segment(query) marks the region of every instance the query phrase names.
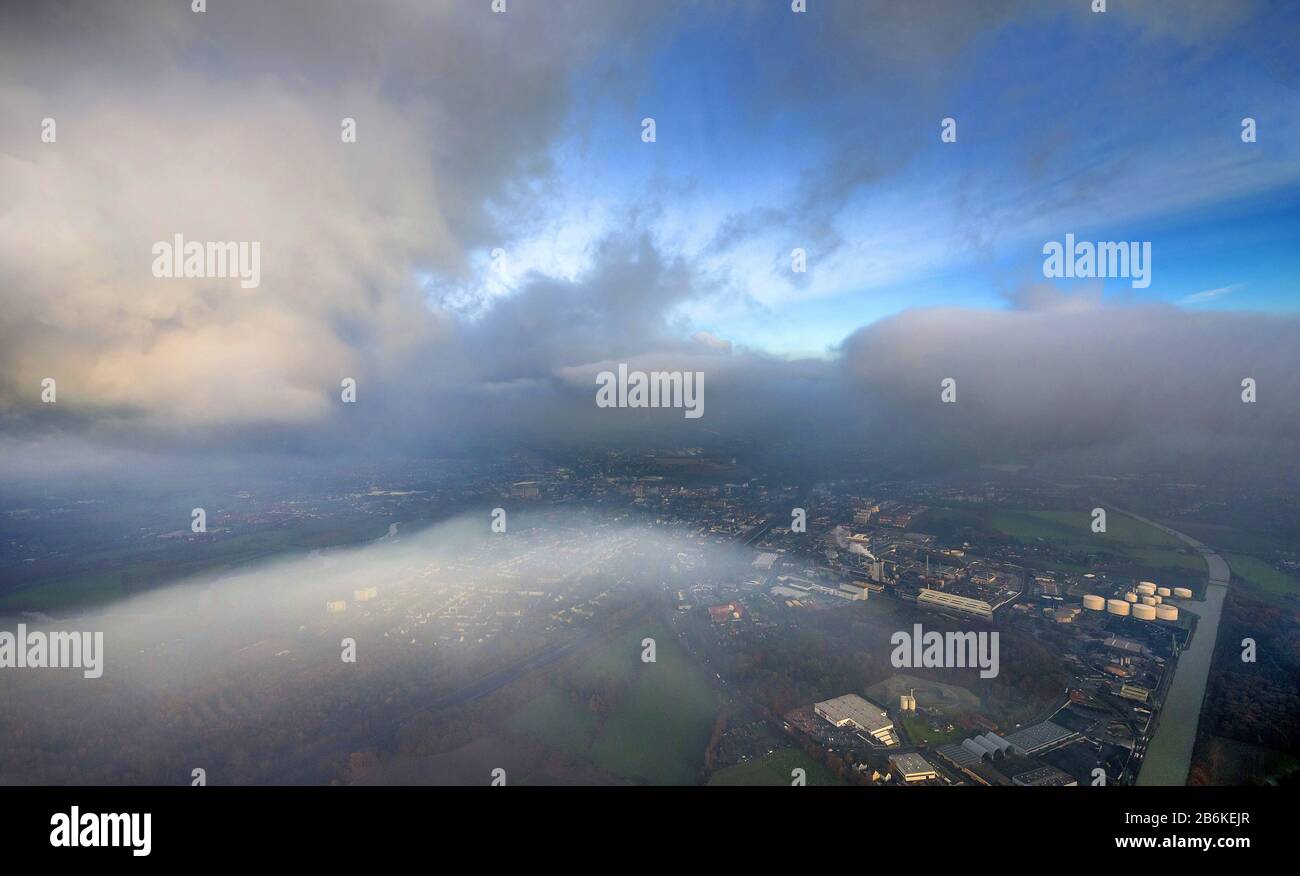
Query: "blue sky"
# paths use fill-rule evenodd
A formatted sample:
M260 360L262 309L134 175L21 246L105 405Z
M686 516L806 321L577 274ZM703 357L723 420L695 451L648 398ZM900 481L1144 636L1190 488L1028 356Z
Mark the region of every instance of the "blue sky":
M1104 15L1038 8L921 28L913 21L858 21L852 12L794 14L779 4L707 7L651 44L635 90L606 90L607 70L624 62L622 46L576 76L574 117L551 151L559 174L552 209L513 244L516 270L578 276L593 239L630 221L651 230L666 249L689 259L726 294L701 295L681 306L687 326L782 355L823 354L864 323L916 306L1004 307L1027 284L1042 283L1042 245L1072 232L1080 239L1152 241L1152 284L1141 291L1122 280L1104 282L1104 295L1191 307L1295 311L1300 244L1300 153L1295 108L1295 64L1281 43L1295 16L1274 5L1272 17L1239 18L1229 10L1184 25L1117 7ZM800 278L787 269L793 247L807 249L810 270ZM1241 142L1241 118L1256 118L1259 142ZM943 117L957 120L958 142L939 142ZM657 143L640 142L640 119L656 119ZM1063 292L1080 291L1086 281L1058 281ZM738 227L746 232L720 245L724 230Z

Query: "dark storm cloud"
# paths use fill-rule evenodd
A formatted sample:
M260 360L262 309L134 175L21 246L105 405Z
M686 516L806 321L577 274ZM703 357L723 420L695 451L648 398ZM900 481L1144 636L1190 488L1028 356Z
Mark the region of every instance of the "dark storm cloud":
M1020 297L1031 306L998 311L946 308L914 309L857 331L843 345L843 363L851 381L910 432L953 441L983 459L1071 449L1096 450L1127 445L1178 448L1180 441L1255 449L1282 463L1291 455L1300 432L1300 354L1292 340L1300 328L1300 318L1258 314L1192 313L1168 305L1108 304L1040 291ZM957 381L957 403L941 404L940 385L946 377ZM1255 379L1259 399L1253 405L1242 402L1242 380Z

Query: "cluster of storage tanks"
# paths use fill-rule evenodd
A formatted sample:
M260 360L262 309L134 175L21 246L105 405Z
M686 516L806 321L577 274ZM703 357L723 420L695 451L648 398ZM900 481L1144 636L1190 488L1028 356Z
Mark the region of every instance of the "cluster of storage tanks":
M1159 587L1152 582L1138 582L1135 589L1124 594L1123 598L1106 598L1093 594L1088 594L1083 597L1083 608L1094 611L1103 611L1118 616L1129 616L1146 621L1162 620L1167 621L1177 621L1179 613L1177 607L1163 601L1168 597L1192 599L1192 590L1184 587Z

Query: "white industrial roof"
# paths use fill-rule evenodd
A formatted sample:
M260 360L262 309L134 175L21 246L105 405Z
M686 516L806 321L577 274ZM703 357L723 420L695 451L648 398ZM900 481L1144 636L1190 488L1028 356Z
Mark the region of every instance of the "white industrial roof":
M855 694L848 694L829 700L816 703L816 707L832 722L839 725L847 721L872 734L891 728L893 724L886 714L884 709Z

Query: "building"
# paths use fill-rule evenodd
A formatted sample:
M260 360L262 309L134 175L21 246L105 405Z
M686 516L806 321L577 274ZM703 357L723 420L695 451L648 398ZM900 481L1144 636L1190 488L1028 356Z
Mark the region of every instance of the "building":
M1139 685L1126 683L1121 686L1119 695L1124 698L1144 703L1148 702L1151 692L1150 690Z
M987 752L976 753L964 745L965 740L962 745L952 744L947 744L940 746L936 749L937 753L952 764L962 770L968 772L977 765L987 756Z
M891 770L905 782L914 782L930 780L938 777L937 771L921 755L914 753L904 753L891 756L889 762Z
M346 601L342 600L336 600L334 601L328 601L325 606L326 612L331 614L344 612L346 609Z
M868 597L868 592L865 588L848 584L842 584L834 594L839 597L857 601L865 601Z
M365 602L377 598L378 594L377 587L372 586L368 588L355 590L353 591L354 601L359 602Z
M993 613L992 606L986 601L968 598L936 590L924 589L919 592L917 598L918 604L939 608L944 608L954 610L988 619L992 619Z
M1131 654L1141 655L1145 650L1143 646L1131 640L1115 636L1111 636L1104 641L1104 646L1112 649Z
M537 481L521 481L513 484L511 493L512 497L522 499L536 498L540 495Z
M1016 786L1055 787L1077 786L1079 782L1071 776L1049 765L1044 765L1012 777L1012 783Z
M712 606L708 608L712 622L720 624L741 619L742 615L741 609L738 603L732 602L724 604Z
M864 732L883 744L891 746L899 743L893 732L893 724L883 708L855 694L848 694L829 700L816 703L814 707L814 713L838 727L851 727Z
M879 505L870 502L866 507L855 510L854 517L855 524L862 525L866 525L870 523L873 514L877 513L880 509Z
M1007 736L1006 739L1016 754L1031 755L1049 749L1078 736L1076 732L1068 730L1049 721L1046 721L1020 730Z
M961 747L972 754L978 760L986 759L993 760L1001 759L1011 752L1011 743L991 732L980 735L977 735L962 741Z

